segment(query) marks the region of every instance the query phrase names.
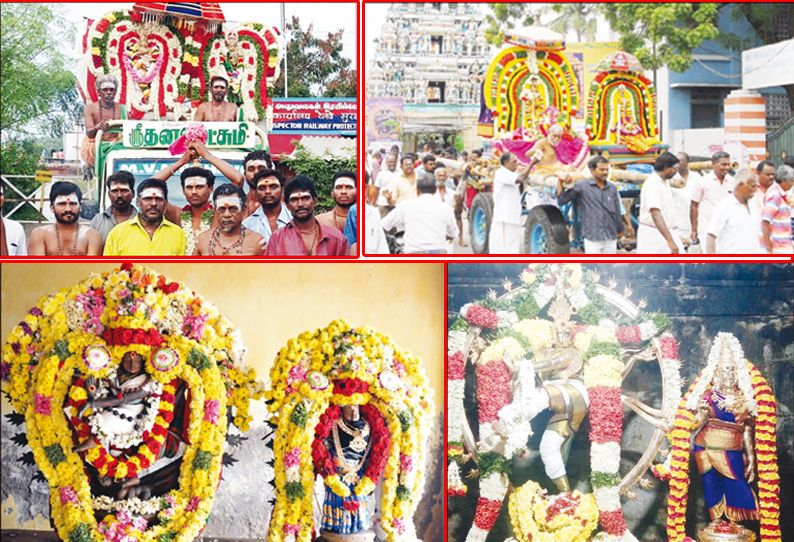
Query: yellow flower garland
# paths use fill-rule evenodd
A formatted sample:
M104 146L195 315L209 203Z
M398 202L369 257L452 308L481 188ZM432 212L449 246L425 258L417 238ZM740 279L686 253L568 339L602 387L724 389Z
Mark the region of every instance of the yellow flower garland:
M73 451L72 433L65 411L68 398L78 401L88 398L84 389L72 384L77 375L103 378L118 366L124 353L134 351L145 357L147 373L160 382L169 382L174 378L182 379L190 390L191 400L187 431L190 443L186 446L181 466L178 489L168 493L174 500L173 511L167 521L141 532L132 529L127 534L137 541L156 542L162 537L181 542L192 542L206 524L220 476L227 424L227 405L234 407L242 425L247 426L249 400L260 396L254 371L232 361L241 345L230 322L219 315L217 309L185 288L174 286L167 292L168 279L141 267L124 266L112 273L91 276L86 280L53 296L41 298L38 304L12 332L2 350L2 362L8 365L10 380L8 388L14 407L25 414L29 446L51 489L52 517L60 539L104 539L94 514L90 485L81 456ZM175 317L167 311L176 300L191 308L192 317L198 318L204 327L200 342L177 334L166 335L161 345L131 344L108 344L110 359L106 367L91 369L82 360L85 346L106 344L105 338L83 329L68 326L66 312L58 309L88 292L105 304L97 320L105 329L118 328L149 330ZM151 364L151 353L168 346L177 354L177 364L162 372ZM205 406L212 400L216 417L205 418ZM127 465L120 463L115 477L120 478L127 474ZM151 463L156 459L149 450L140 451ZM73 489L72 497L63 499L61 489ZM104 519L102 525L118 520L112 515ZM128 461L141 469L137 456Z
M309 542L312 536L313 514L314 469L311 453L314 430L320 416L332 404L372 404L378 409L389 429L392 440L382 477L381 524L390 542L400 540L411 527L411 519L423 487L422 445L427 435L432 417L432 393L420 365L420 360L397 348L389 337L366 327L355 328L338 319L319 331L303 333L282 348L271 371L271 387L265 394L277 428L274 441L276 492L276 501L268 537L269 542L295 541ZM300 450L300 482L303 497L299 499L296 486L291 484L289 494L284 455L295 448ZM334 381L356 379L368 385L369 391L346 395L334 392ZM350 492L336 474L325 479L335 493L342 495ZM375 487L375 482L365 476L353 490L360 495L370 493ZM399 375L399 389L388 389L382 385L381 377ZM413 465L412 472L401 472L400 453L412 457ZM318 373L326 378L325 387L308 383ZM397 488L400 484L411 493L407 499L399 500ZM290 531L297 526L297 537L285 533L285 525Z

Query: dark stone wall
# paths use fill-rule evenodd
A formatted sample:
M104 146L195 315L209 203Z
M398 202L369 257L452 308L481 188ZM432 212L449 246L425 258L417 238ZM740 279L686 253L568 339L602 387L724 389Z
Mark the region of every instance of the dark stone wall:
M679 356L683 363L681 374L686 389L704 366L713 337L720 331L729 331L739 338L748 359L758 367L770 383L778 401L778 463L781 481L781 518L782 540L794 540L794 518L790 513L794 504L794 424L792 418L794 403L794 267L790 264L719 263L624 263L620 264L583 264L586 268L599 270L602 285L614 276L619 284L617 290L622 292L625 285L630 285L634 292L630 298L636 303L641 297L648 300L646 311L667 313L671 320L673 334L679 342ZM448 324L454 322L462 305L485 296L490 288L503 293L502 280L508 277L515 285L527 263L449 263L448 268ZM657 482L649 491L637 488L638 500L623 503L628 526L640 541L666 540L665 528L667 484ZM702 486L694 462L690 467L694 475L690 489L687 534L694 537L697 530L708 522L708 512L702 501ZM577 454L577 445L585 449L590 445L579 434L571 452L569 471L581 470L582 465L576 465L577 457L589 464L589 454L583 449ZM465 529L450 531L450 540L457 540ZM748 527L757 529L757 522L748 522Z

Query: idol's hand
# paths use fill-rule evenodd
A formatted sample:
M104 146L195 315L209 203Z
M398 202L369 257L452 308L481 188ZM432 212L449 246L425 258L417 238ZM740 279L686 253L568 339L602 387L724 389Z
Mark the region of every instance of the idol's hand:
M746 463L744 475L748 483L752 483L755 478L755 460L751 453L746 458L745 464Z

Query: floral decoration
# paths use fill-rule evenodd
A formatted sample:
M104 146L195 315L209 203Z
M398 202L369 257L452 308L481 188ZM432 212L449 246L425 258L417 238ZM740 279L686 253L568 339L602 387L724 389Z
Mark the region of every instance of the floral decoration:
M126 263L111 273L96 274L54 295L42 297L37 304L11 332L2 350L2 361L8 369L8 381L3 383L17 412L24 412L28 441L36 461L50 486L52 517L58 535L62 540L193 541L205 526L219 482L229 407L234 416L233 423L244 431L250 422L249 401L261 397L262 391L254 371L244 366L244 349L236 329L215 307L186 287L148 269ZM84 461L90 462L100 473L122 481L151 466L162 452L165 433L173 417L174 391L180 381L190 390L189 424L178 489L172 491L157 503L135 500L107 502L108 498L92 498ZM133 351L150 361L143 366L152 379L143 431L123 436L98 433L90 408L81 416L90 394L101 397L103 384L93 384L93 380L113 377L125 353ZM181 334L187 314L202 314L207 318L201 342ZM176 365L164 371L153 368L150 357L164 346L175 352ZM76 307L90 297L92 307L104 307L98 318L76 318L62 307ZM98 346L107 350L111 362L106 366L84 363L85 348ZM74 451L73 434L79 443L95 437L100 440L83 452ZM106 446L131 446L131 455L114 457ZM140 516L156 512L160 521L155 526ZM95 509L113 512L98 523Z
M397 348L389 337L366 327L353 327L338 319L324 329L304 333L288 342L280 352L271 371L271 389L266 393L276 429L274 444L276 480L276 503L269 532L269 542L309 542L313 537L313 499L315 472L320 473L336 494L345 495L351 490L336 475L322 440L326 438L343 405L360 405L360 412L371 426L371 452L365 464L365 475L353 490L360 495L370 494L382 477L381 524L390 542L415 535L411 519L422 493L425 458L423 452L432 413L432 393L418 359ZM383 371L392 372L402 382L399 390L393 391L383 386L379 377ZM325 376L330 385L318 386L317 372Z

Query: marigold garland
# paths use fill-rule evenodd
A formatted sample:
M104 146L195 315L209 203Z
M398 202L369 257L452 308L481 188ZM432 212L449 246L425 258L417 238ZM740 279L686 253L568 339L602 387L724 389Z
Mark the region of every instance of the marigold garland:
M347 496L351 490L333 472L320 439L329 432L343 405L359 405L372 430L372 448L365 467L365 475L353 490L359 495L368 495L382 478L381 525L391 542L415 535L411 519L422 493L425 461L423 450L432 414L432 393L418 359L396 347L388 336L364 327L352 327L340 319L319 330L306 332L288 342L281 350L271 370L271 388L266 393L276 432L274 443L276 481L276 501L268 537L269 542L309 542L313 536L313 497L315 472L320 472L335 493ZM386 389L384 385L399 384L397 389ZM385 373L391 374L390 378L380 378Z
M111 273L96 274L72 287L41 298L22 323L12 330L2 350L5 386L17 411L25 413L28 441L38 465L50 485L52 516L58 536L64 540L102 540L123 531L127 541L160 542L167 540L192 542L206 524L220 476L227 421L227 406L233 407L243 427L247 424L248 402L260 394L254 371L243 366L245 350L236 331L217 309L188 289L146 268L125 264ZM120 479L131 477L154 462L173 414L173 396L177 383L184 382L191 395L186 431L189 440L184 452L178 488L162 497L158 525L151 526L123 508L98 523L83 459L73 449L71 424L80 441L90 437L91 429L77 413L87 400L88 377L105 378L117 369L124 354L133 350L147 359L164 344L177 353L178 364L169 370L160 372L147 363L144 368L155 379L165 384L154 427L127 459L113 459L101 445L84 452L100 473ZM179 335L189 310L189 315L206 315L207 322L200 342ZM82 358L85 348L99 344L108 351L110 360L106 367L92 367ZM90 307L103 309L81 317L80 308L90 297ZM189 362L201 358L208 360L204 365Z

